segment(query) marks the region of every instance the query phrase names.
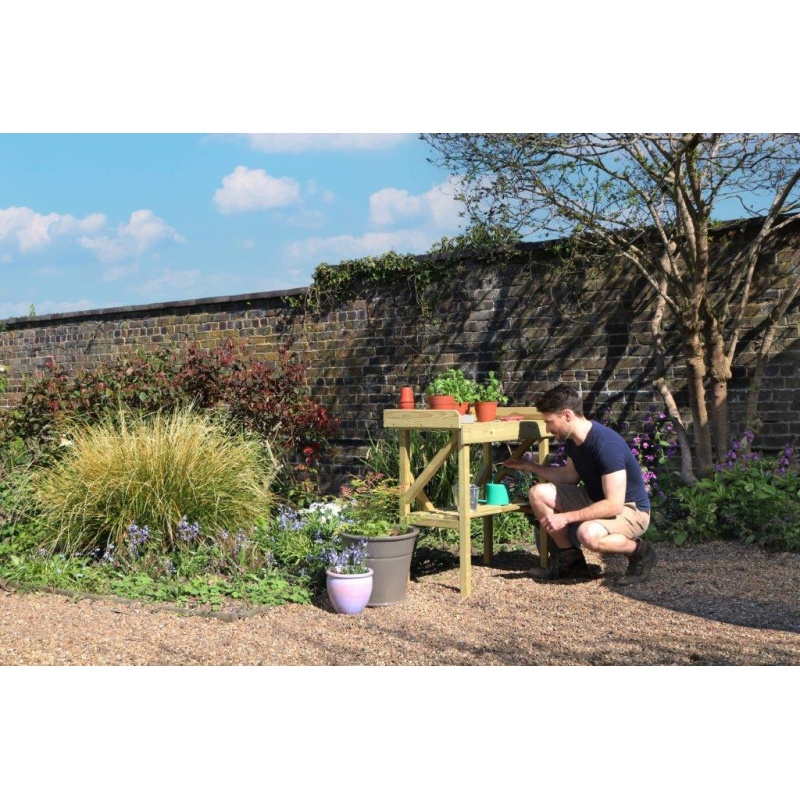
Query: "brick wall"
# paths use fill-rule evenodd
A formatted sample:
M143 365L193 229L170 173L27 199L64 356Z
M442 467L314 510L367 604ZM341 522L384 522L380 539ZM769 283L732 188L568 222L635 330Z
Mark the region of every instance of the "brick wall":
M207 348L229 339L248 346L254 357L274 362L282 344L310 360L309 384L312 395L342 421L338 456L330 466L331 480L350 470L370 439L381 436L382 409L395 406L401 385L413 386L418 405L424 402L424 388L435 373L452 365L480 378L492 369L501 374L512 405L530 405L537 394L559 381L575 382L586 394L589 415L603 404L613 404L614 413L634 420L659 399L649 385L653 377L649 323L652 295L641 279L623 270L611 277L595 275L589 270L578 276L555 276L547 249L526 244L512 261L487 267L471 264L456 268L437 261L440 278L427 296L435 310L424 316L409 289L373 289L319 317L302 312L303 289L5 320L0 336L0 363L8 367L9 389L5 401L12 404L26 377L41 375L49 358L73 371L139 348L150 348L191 337ZM766 427L757 443L764 449L778 449L788 440L800 440L798 362L800 358L800 309L796 302L783 322L761 395L761 408ZM735 428L741 417L752 353L767 306L756 302L748 310L748 326L732 385L731 404ZM800 230L771 254L787 275L797 267ZM762 288L767 298L777 296L785 280ZM677 359L670 370L679 385L682 365ZM686 408L686 397L678 392L679 402Z

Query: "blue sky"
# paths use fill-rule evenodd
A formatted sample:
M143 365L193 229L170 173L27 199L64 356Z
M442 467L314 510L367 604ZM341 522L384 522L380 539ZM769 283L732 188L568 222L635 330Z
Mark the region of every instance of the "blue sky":
M0 268L3 273L0 318L27 315L32 303L37 314L285 289L308 285L316 264L393 251L421 253L442 236L457 233L462 223L449 176L426 161L432 150L414 134L44 134L0 134Z
M256 14L247 0L197 6L188 17L183 3L142 0L135 9L83 0L66 5L49 0L33 0L6 8L0 70L15 77L5 83L0 121L0 319L27 314L32 303L38 314L284 289L308 285L316 264L388 251L424 253L435 240L459 232L458 210L448 189L449 176L426 162L430 150L414 134L326 134L322 131L467 130L792 130L797 128L793 105L786 100L794 70L793 27L769 25L768 0L757 15L719 21L716 9L678 0L669 16L625 0L556 9L499 0L484 14L454 14L452 4L412 1L381 16L361 0L271 6ZM653 52L666 52L686 30L681 10L691 14L694 29L715 31L703 40L704 67L689 59L652 63ZM628 34L625 47L612 47L596 32L613 26L623 20ZM768 78L752 67L761 47L772 65ZM747 42L748 59L740 58L730 43L737 37ZM318 132L235 135L226 132L254 130ZM710 86L707 92L684 91L688 85Z

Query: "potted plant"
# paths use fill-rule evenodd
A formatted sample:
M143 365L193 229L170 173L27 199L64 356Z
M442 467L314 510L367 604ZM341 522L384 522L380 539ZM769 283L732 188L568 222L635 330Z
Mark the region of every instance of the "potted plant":
M498 404L507 402L508 398L503 392L501 381L494 371L490 371L487 377L482 383L478 384L475 402L475 410L477 422L493 421L496 417L497 408Z
M346 501L338 531L344 546L363 545L366 553L366 566L373 571L373 582L372 593L367 605L371 607L395 604L404 601L410 576L410 567L419 531L416 527L400 524L398 517L399 504L398 489L384 475L372 474L363 479L353 478L348 486L341 489Z
M454 368L450 368L433 379L426 389L429 408L436 408L457 409L462 413L466 413L470 403L475 400L477 387L475 383L464 375L463 371Z
M336 612L347 614L358 614L368 605L373 589L373 570L368 566L366 548L362 542L350 542L340 549L333 549L328 554L326 574L326 587L331 604Z

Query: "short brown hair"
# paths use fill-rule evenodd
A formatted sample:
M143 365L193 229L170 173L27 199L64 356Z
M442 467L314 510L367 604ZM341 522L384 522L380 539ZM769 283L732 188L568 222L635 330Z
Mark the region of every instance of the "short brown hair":
M540 413L559 413L567 409L571 410L576 416L584 417L582 400L578 391L571 386L561 383L541 395L535 402L535 406Z

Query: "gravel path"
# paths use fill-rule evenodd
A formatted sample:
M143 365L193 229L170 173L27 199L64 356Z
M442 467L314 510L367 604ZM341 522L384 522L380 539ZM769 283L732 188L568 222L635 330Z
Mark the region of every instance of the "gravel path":
M384 608L369 608L357 616L336 615L325 600L316 606L289 605L265 610L262 614L228 621L200 616L184 616L162 607L100 599L76 599L54 594L0 590L0 665L695 665L800 665L800 554L770 554L738 544L717 542L684 548L657 545L660 561L647 584L622 589L613 583L624 571L626 560L619 557L603 560L591 553L586 558L606 571L601 579L580 583L545 584L527 578L524 571L535 563L535 556L523 551L498 554L492 567L483 567L475 556L472 595L464 598L458 591L458 569L448 568L417 576L404 603Z

